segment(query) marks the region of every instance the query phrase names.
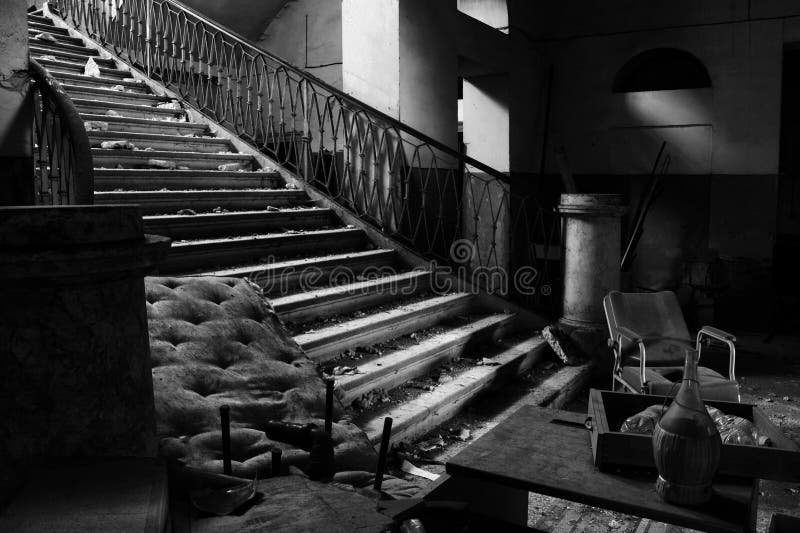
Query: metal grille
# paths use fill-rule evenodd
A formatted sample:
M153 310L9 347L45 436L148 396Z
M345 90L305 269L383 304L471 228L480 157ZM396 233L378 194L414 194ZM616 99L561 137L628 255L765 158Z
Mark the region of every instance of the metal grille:
M540 310L555 310L560 274L559 223L552 209L543 209L536 184L516 180L466 156L359 101L277 57L175 0L55 0L52 4L67 22L100 42L123 59L184 97L187 101L354 214L437 264L443 270Z
M83 122L80 118L77 109L56 80L49 76L44 68L32 58L29 64L29 70L33 82L32 87L34 118L33 136L35 181L34 185L36 205L54 205L93 204L93 168L90 144Z

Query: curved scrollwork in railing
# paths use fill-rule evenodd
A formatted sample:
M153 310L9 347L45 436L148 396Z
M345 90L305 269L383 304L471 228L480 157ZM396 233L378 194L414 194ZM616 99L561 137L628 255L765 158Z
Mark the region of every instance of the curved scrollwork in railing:
M543 310L555 310L560 276L559 221L551 209L543 209L538 183L516 180L465 155L359 101L268 52L175 0L51 0L51 4L69 24L92 36L123 59L183 96L188 102L229 129L342 206L395 239L477 284Z
M33 136L35 173L35 204L40 205L60 205L93 204L93 167L90 143L84 125L75 106L56 80L51 77L45 68L33 59L29 59L29 71L32 81L34 116Z

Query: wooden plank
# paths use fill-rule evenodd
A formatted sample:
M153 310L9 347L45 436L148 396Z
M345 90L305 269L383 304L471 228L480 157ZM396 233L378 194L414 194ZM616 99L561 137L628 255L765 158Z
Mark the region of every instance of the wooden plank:
M402 306L362 318L337 324L312 332L299 335L294 338L309 357L318 362L323 362L348 349L380 342L431 326L449 316L453 316L466 311L472 303L472 295L461 293L431 298L411 304Z
M267 294L274 292L281 294L296 287L310 275L315 276L327 276L334 270L340 268L348 268L353 274L359 274L367 267L378 267L394 265L396 258L393 250L379 249L323 256L318 256L267 263L250 265L228 269L209 271L202 274L226 277L248 277L263 288Z
M507 314L494 314L427 339L405 350L397 350L358 366L359 374L341 377L336 381L344 391L343 403L348 404L371 390L378 389L389 390L413 378L427 374L430 370L452 358L461 355L471 346L489 340L495 340L502 337L515 323L515 315Z
M594 417L593 438L594 465L605 468L616 465L621 465L654 468L650 436L620 432L619 429L624 419L637 413L651 405L664 403L670 399L664 396L640 395L592 390L590 397L590 409ZM787 481L800 481L800 447L785 436L758 407L748 404L708 400L706 404L716 407L725 413L742 417L752 421L758 430L772 439L772 447L763 447L723 444L720 459L719 474Z
M508 486L688 527L699 528L715 533L750 531L753 489L751 481L717 481L714 486L715 495L709 503L698 507L679 507L661 501L654 493L655 474L648 472L629 472L612 475L600 472L594 468L590 448L590 432L583 427L584 414L524 406L495 428L461 452L447 464L447 472L453 476L490 481ZM567 423L553 423L556 419Z
M334 218L330 211L322 209L297 209L281 211L240 211L221 213L210 213L191 215L164 215L143 217L146 233L169 236L174 239L192 239L212 237L219 237L238 234L266 233L272 231L281 231L287 228L308 230L330 225Z
M437 426L454 415L466 404L483 391L504 380L523 373L530 369L540 357L546 344L544 340L537 336L508 347L503 351L492 358L499 366L484 365L473 367L458 375L452 380L408 402L404 402L386 413L381 413L362 427L373 445L380 440L383 420L387 415L393 419L392 442L408 441Z
M430 272L417 270L365 281L338 285L331 287L313 289L288 296L272 299L273 308L283 321L302 322L310 318L326 317L360 308L364 308L402 297L408 297L428 289L430 282Z

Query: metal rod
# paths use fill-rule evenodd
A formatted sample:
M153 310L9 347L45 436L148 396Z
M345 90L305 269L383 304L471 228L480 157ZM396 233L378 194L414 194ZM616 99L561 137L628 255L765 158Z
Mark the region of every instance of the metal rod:
M324 429L327 434L332 435L332 426L334 397L334 388L335 382L333 378L326 378L326 398L325 421Z
M272 465L272 476L275 477L280 476L281 472L281 468L282 452L281 448L275 447L271 449Z
M228 475L232 475L230 436L230 409L228 405L223 405L220 408L222 439L223 469L224 474Z
M386 417L384 421L384 425L382 437L380 445L377 469L376 470L374 486L374 490L379 492L381 490L382 480L385 468L389 444L391 435L392 421L392 417Z

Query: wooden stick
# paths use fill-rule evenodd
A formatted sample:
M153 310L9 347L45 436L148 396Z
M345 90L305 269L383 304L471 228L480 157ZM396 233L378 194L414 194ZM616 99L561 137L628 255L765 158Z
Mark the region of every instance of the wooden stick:
M273 477L280 476L281 472L281 464L282 452L281 448L273 447L271 451L272 463L272 473Z
M325 422L325 431L328 435L332 435L333 404L334 402L333 398L335 382L333 378L326 379L326 399Z
M391 435L392 421L393 421L391 417L386 417L384 421L384 425L382 437L380 445L377 469L375 475L374 490L378 492L381 490L382 480L385 468L389 444Z
M230 409L228 405L224 405L220 407L222 438L223 470L224 474L228 475L232 475L230 436Z

